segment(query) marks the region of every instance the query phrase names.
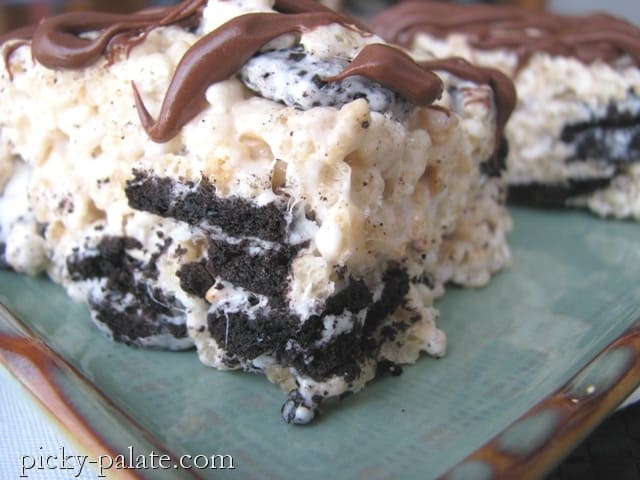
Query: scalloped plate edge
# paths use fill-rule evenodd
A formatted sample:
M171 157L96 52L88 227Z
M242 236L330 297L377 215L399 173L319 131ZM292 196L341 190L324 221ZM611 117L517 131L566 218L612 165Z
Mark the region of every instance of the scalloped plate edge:
M114 459L119 455L125 455L127 446L121 443L123 439L134 439L138 450L169 455L173 465L177 464L178 457L162 444L149 432L109 399L96 385L35 335L32 330L0 302L0 362L25 388L35 399L34 405L39 407L60 426L66 437L92 459L107 455ZM150 470L124 468L109 471L109 478L127 479L165 478L169 479L202 478L193 471L180 469ZM100 416L103 420L108 418L113 430L97 429L96 421ZM91 411L91 417L82 414L75 402L92 401L83 408Z
M442 476L440 480L536 479L548 473L640 385L640 317L632 326L599 353L566 384L534 406L509 426Z

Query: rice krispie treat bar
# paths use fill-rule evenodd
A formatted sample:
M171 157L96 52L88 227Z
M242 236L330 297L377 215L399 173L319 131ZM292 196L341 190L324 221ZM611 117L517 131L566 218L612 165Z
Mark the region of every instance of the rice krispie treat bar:
M323 399L359 389L378 374L398 372L397 364L414 362L421 351L439 357L445 353L446 337L437 327L433 301L448 281L479 287L510 261L505 235L511 224L502 202L496 135L513 105L513 87L504 76L454 60L445 68L451 88L445 93L441 77L351 21L313 2L256 0L192 1L126 16L92 13L62 15L4 38L0 91L0 240L3 261L16 271L34 274L44 270L75 299L88 303L94 322L115 339L135 345L175 349L196 347L202 363L215 368L261 372L290 393L281 411L286 422L309 423Z
M409 1L387 9L372 20L372 29L386 39L406 46L416 59L459 55L475 64L498 68L513 79L518 93L518 104L506 128L509 149L507 177L510 185L510 197L515 201L551 206L566 205L583 205L601 216L630 217L640 221L640 51L640 29L623 20L604 14L571 17L527 10L512 6L464 5Z

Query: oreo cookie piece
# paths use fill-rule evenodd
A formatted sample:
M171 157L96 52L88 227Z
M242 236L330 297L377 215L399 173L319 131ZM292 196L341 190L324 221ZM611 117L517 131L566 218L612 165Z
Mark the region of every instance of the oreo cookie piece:
M239 73L240 78L247 87L266 98L305 110L321 106L338 108L359 98L365 98L373 111L390 114L398 119L406 116L414 107L396 93L364 77L355 76L334 82L326 82L322 79L340 74L349 64L348 60L341 58L319 59L305 52L301 45L292 48L270 51L258 54L246 63Z
M640 162L640 112L620 111L615 103L611 103L605 116L596 117L592 120L573 124L565 126L561 134L561 140L566 143L574 145L574 153L568 160L569 162L594 161L617 165L625 165Z

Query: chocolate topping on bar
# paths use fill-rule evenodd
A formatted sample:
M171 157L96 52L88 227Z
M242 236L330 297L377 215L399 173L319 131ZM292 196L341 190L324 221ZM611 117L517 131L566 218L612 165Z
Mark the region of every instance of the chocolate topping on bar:
M27 26L0 36L0 45L10 40L32 40L32 52L35 59L43 65L52 69L61 68L78 69L92 64L103 54L112 59L115 50L122 49L128 51L143 41L151 30L163 26L175 24L194 26L199 22L201 12L207 0L185 0L173 7L147 9L131 14L116 14L96 12L73 12L50 17L42 21L39 25ZM277 0L275 8L284 13L294 13L317 12L333 13L331 10L311 0L294 1L288 0ZM101 32L94 38L83 38L83 34L96 31Z
M284 34L311 30L319 26L334 23L345 23L344 17L332 12L312 12L286 15L275 13L251 13L234 18L198 41L187 52L179 64L166 94L158 120L154 122L144 105L134 84L135 99L143 126L154 141L164 142L173 138L186 123L203 109L206 104L205 91L211 84L224 80L239 70L259 49L270 41ZM441 96L443 87L440 78L431 72L421 68L404 53L395 48L381 45L369 45L362 50L351 65L338 76L324 79L322 81L336 81L352 75L363 75L399 93L414 104L428 106Z
M205 91L213 83L222 81L233 75L268 42L284 34L305 32L320 26L336 23L361 30L364 35L370 34L362 25L311 0L277 0L274 7L279 13L251 13L236 17L200 39L187 52L179 63L168 89L158 118L154 120L148 112L136 87L132 85L137 109L142 123L150 138L157 142L166 142L175 136L185 124L206 107ZM0 43L13 38L26 40L32 34L32 52L35 59L47 68L83 68L93 63L103 54L111 62L119 49L127 51L144 40L149 32L155 28L172 24L191 25L196 24L206 0L186 0L174 7L149 9L129 15L123 15L91 12L63 14L45 20L34 29L16 31L0 39ZM328 82L341 80L349 76L364 76L394 91L415 105L428 106L440 97L444 86L441 79L433 73L434 69L448 70L469 80L488 84L494 89L499 110L498 121L499 131L512 111L514 94L507 78L501 78L497 72L490 73L459 61L443 62L433 67L426 64L419 66L406 54L395 48L379 44L365 46L349 66L337 76L321 79ZM98 31L94 38L86 38L81 34Z
M506 49L517 53L520 67L536 52L545 52L549 54L574 57L584 63L591 63L599 60L611 63L628 56L636 65L640 65L640 29L621 19L600 12L584 16L563 16L547 12L533 11L513 6L467 5L421 1L409 1L390 8L377 15L371 22L371 29L385 39L406 46L410 44L417 33L427 33L441 39L452 33L462 33L468 36L470 45L480 50Z
M236 17L202 38L189 49L178 65L165 97L158 120L154 121L144 106L137 90L134 85L135 99L143 126L154 141L164 142L173 138L186 123L203 109L206 104L205 92L210 85L226 79L235 73L268 42L286 33L301 33L323 25L338 23L348 26L345 18L331 11L320 11L294 14L264 13L252 13ZM398 92L412 102L421 105L429 105L440 96L443 84L437 76L420 68L403 53L393 47L370 49L365 47L359 56L366 53L365 62L359 71L347 75L363 75ZM381 65L389 65L389 61L403 63L403 69L381 68ZM406 75L407 64L412 65L412 75Z

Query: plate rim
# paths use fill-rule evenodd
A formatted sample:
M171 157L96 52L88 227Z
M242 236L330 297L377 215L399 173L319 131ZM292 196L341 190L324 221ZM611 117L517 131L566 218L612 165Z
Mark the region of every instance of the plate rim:
M149 431L120 407L104 392L82 372L56 351L7 306L0 302L0 324L4 324L13 329L13 333L0 332L0 364L18 381L33 400L32 405L57 423L61 431L70 441L93 459L103 455L108 455L112 458L127 452L117 450L82 414L75 409L60 386L56 382L55 378L60 376L72 380L76 390L82 385L101 406L105 407L114 415L113 419L121 425L126 425L137 433L136 441L141 439L152 446L159 455L166 454L171 458L172 463L177 463L178 456L168 448ZM153 469L126 469L109 470L109 478L139 480L158 478L157 471ZM166 469L164 474L170 478L203 478L192 469L179 470L179 476L172 475L173 469Z
M617 408L636 389L640 386L640 317L637 317L627 329L596 354L563 385L534 405L509 425L441 476L438 480L454 480L458 478L457 473L467 466L483 466L490 469L492 479L517 478L526 480L540 478L549 473ZM540 439L540 445L533 450L519 455L507 452L502 441L506 435L536 415L541 415L554 412L556 421L546 436ZM609 356L625 352L629 354L626 364L610 387L591 391L589 386L583 398L578 398L575 393L576 382L599 365Z

